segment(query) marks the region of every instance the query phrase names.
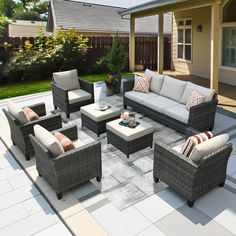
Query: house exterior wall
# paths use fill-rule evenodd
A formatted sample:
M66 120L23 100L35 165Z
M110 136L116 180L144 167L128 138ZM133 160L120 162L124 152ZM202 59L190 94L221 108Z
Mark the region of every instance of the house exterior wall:
M205 78L210 78L210 43L211 21L211 7L205 7L186 11L177 12L173 13L173 24L172 47L172 66L174 70L179 71L183 73L190 74L198 76ZM184 18L188 18L192 19L192 62L184 62L177 59L177 20L182 19L186 19ZM202 32L197 32L197 26L202 24Z
M41 32L44 33L46 32L46 27L44 26L37 26L21 25L9 24L8 28L9 36L10 37L34 37L38 36Z

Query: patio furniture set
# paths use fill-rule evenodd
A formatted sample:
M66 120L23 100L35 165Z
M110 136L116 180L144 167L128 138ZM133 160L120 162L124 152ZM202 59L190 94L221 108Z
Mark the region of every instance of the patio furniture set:
M204 88L191 83L182 81L146 70L144 76L125 81L123 99L125 109L128 105L135 110L149 117L186 134L188 138L184 147L177 151L160 142L154 144L154 159L153 176L156 183L160 179L186 198L190 207L198 197L218 185L223 186L226 178L226 170L228 159L232 150L232 146L228 141L229 136L226 134L213 137L208 132L199 134L199 131L213 130L217 101L217 97L214 90ZM34 152L36 159L36 167L40 176L44 177L54 189L59 200L62 196L62 192L96 177L98 182L102 179L102 164L101 143L97 141L82 146L77 143L78 135L76 125L70 125L62 128L61 115L46 116L45 107L44 103L29 107L39 116L45 116L42 118L29 120L23 109L14 104L9 103L8 110L3 109L10 126L12 143L17 145L26 156L26 160L30 160L30 155ZM52 88L53 101L55 108L60 108L69 117L71 112L81 111L81 126L93 131L98 136L103 133L107 132L107 142L119 149L129 158L130 154L148 147L152 148L154 127L143 120L137 119L135 127L130 127L120 118L121 109L111 105L104 107L94 103L94 92L93 87L89 82L79 79L76 70L54 73ZM195 98L192 106L186 109L193 91L198 92L197 103ZM149 92L142 91L146 85L145 81L149 81Z

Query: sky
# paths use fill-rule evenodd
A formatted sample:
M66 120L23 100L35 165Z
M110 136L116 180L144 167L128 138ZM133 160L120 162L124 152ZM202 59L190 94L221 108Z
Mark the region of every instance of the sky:
M85 2L96 3L106 5L116 6L123 7L127 7L125 8L141 4L147 2L151 1L149 0L77 0L80 1Z

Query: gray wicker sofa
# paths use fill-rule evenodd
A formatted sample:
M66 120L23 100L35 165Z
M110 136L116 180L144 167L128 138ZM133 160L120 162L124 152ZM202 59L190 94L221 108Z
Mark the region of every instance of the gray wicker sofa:
M150 89L150 93L144 93L133 91L134 83L134 79L130 79L123 82L123 104L125 109L128 106L141 113L157 121L173 128L183 133L189 128L201 131L208 130L212 130L214 126L215 116L217 105L218 104L217 95L214 90L208 89L189 82L182 81L171 77L158 74L146 69L145 74L152 77ZM185 107L186 102L192 91L196 91L205 97L204 103L193 107L188 111Z
M36 168L40 176L44 177L52 187L55 191L58 199L62 199L62 192L81 184L91 179L96 177L97 181L101 182L102 174L101 151L101 143L97 141L92 142L88 144L80 146L75 149L62 153L58 156L54 156L34 135L30 135L30 139L34 149L36 158ZM78 139L77 126L75 125L71 125L57 130L55 130L65 135L70 139L74 141Z

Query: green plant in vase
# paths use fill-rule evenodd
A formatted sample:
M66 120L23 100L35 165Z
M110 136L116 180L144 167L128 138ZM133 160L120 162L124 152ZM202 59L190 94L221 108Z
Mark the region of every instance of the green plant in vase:
M111 84L113 85L109 88L112 88L114 93L120 93L121 77L121 72L124 68L127 60L127 55L123 49L122 45L121 44L120 38L117 33L116 36L114 38L112 46L109 51L105 61L107 66L109 69L110 70L109 77L105 82L108 89L109 87L109 86L107 84Z

